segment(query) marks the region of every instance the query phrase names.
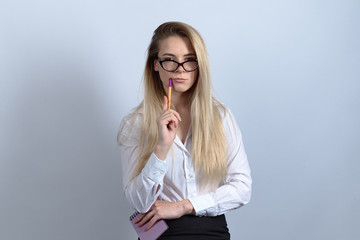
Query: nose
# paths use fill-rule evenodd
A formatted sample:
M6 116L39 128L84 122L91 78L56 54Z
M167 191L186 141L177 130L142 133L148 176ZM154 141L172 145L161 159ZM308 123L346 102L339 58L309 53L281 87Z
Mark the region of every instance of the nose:
M176 70L175 72L185 72L185 70L183 66L183 64L180 64ZM180 68L181 68L181 69L180 70Z

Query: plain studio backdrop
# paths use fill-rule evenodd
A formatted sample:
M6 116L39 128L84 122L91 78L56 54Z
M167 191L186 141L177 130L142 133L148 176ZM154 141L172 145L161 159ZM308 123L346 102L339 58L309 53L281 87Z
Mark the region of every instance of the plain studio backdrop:
M49 1L1 0L0 8L0 240L7 240L94 240L137 239L128 219L133 210L124 197L121 176L121 168L116 136L121 119L142 100L141 82L147 50L154 28L166 21L183 21L195 27L202 35L207 45L211 64L214 92L219 99L232 110L242 131L254 181L252 200L248 205L227 214L229 229L234 240L283 239L315 239L348 240L360 239L360 162L360 2L356 0L295 0L213 1L189 0L177 1L63 0Z

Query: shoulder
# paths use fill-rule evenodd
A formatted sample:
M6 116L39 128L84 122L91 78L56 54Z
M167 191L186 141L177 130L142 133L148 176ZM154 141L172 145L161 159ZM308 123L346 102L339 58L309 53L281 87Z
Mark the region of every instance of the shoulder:
M141 106L138 106L130 111L122 120L119 129L117 138L119 145L123 145L127 142L136 141L136 142L140 139L142 120L143 114Z
M240 137L241 139L241 133L236 120L233 113L226 105L215 99L215 104L221 117L225 132L228 138L236 138Z
M231 110L224 104L218 100L216 99L214 99L214 104L224 124L228 124L234 121L236 122L233 114Z
M121 124L122 126L123 124L127 126L135 124L138 125L142 120L143 112L141 106L137 106L139 107L134 108L122 119Z

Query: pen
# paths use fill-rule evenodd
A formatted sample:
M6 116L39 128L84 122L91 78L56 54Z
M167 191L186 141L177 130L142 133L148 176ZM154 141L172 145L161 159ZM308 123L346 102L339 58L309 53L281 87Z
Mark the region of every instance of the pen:
M172 78L169 78L169 82L168 95L168 109L170 109L171 103L171 97L172 83Z

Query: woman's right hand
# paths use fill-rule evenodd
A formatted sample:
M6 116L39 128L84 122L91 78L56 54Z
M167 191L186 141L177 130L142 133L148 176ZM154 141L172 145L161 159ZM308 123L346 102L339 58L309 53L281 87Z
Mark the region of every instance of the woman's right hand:
M167 109L168 104L168 100L166 96L164 96L164 103L163 110L161 116L157 119L158 131L158 141L155 147L154 152L157 157L162 160L165 160L169 150L176 136L176 132L178 127L179 121L181 121L180 114L175 111L171 109Z

